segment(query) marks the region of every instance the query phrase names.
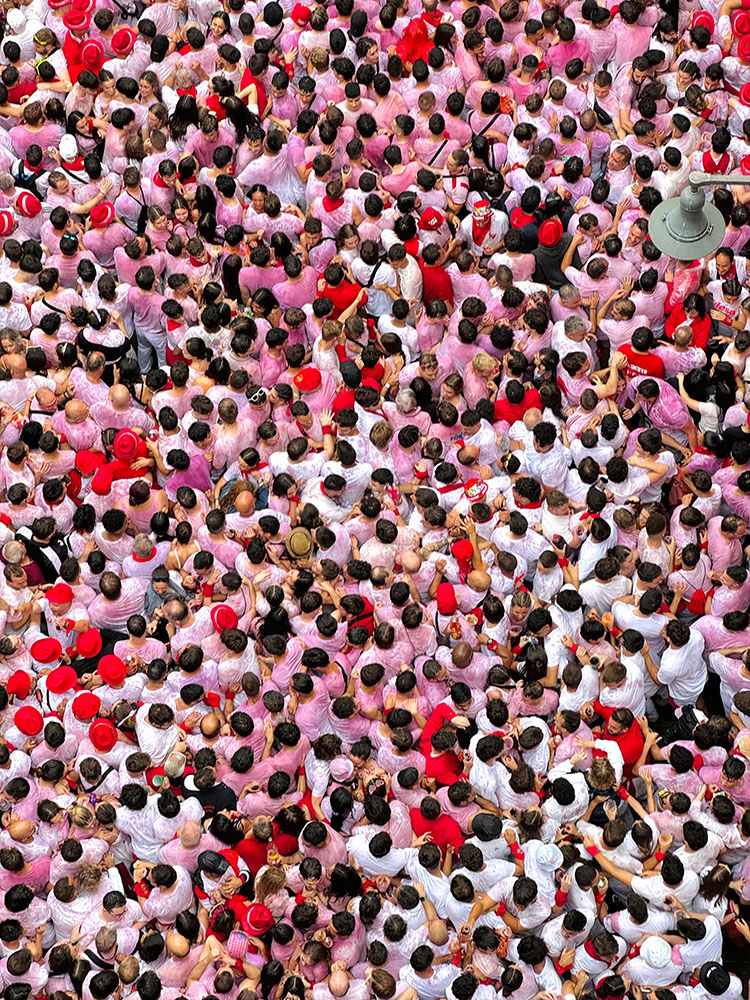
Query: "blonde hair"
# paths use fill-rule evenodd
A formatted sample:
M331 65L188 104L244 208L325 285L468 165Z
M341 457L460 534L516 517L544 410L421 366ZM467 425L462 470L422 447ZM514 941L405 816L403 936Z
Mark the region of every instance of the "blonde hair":
M68 814L73 825L80 828L84 828L90 826L94 820L94 813L86 806L79 803L75 803L69 807Z
M382 448L386 447L390 441L394 433L392 426L385 421L378 421L371 429L369 437L372 444L377 447Z
M261 902L268 897L283 889L286 884L286 877L283 869L276 867L267 867L256 880L254 888L256 900Z
M473 358L472 365L472 369L477 375L488 376L496 370L497 364L495 360L485 352L480 352Z

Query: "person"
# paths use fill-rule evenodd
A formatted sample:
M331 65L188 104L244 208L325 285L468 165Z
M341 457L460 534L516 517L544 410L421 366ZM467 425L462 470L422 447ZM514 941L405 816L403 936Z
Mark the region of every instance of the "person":
M750 434L745 386L750 369L748 192L721 177L750 170L750 14L738 0L673 5L415 0L411 3L95 3L91 0L5 0L0 63L0 686L0 991L7 1000L738 1000L746 991L750 917ZM675 260L659 252L655 225L696 164L717 182L708 193L726 230L716 254Z

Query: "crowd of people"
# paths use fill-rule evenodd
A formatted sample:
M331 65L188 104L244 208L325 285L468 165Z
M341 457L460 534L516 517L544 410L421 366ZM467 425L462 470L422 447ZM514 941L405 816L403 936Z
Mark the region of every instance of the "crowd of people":
M746 0L384 0L2 0L0 24L0 993L5 1000L740 1000L750 968L750 300L750 194L721 176L750 170L750 2ZM716 179L708 194L727 226L720 248L705 259L669 259L650 238L650 218L698 169Z

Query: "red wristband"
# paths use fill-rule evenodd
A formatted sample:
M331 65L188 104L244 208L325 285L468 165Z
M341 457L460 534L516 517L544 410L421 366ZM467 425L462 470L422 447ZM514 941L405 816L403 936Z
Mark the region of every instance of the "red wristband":
M558 907L563 907L567 901L568 897L568 893L562 890L557 890L555 897L555 905Z
M332 435L333 433L331 425L322 425L322 431L324 435Z
M621 785L618 789L617 793L619 797L622 801L627 801L630 796L628 791Z
M559 565L562 569L563 568L567 567L569 565L569 561L566 557L562 556L558 558Z
M214 588L213 584L206 583L202 585L202 592L204 597L209 598L213 596Z
M523 860L525 856L518 843L514 841L509 846L510 851L513 856L516 860Z
M665 855L665 852L660 851L656 851L654 857L655 855L656 860L660 862L664 859Z
M598 847L594 845L587 848L589 854L593 857L599 855L600 851Z

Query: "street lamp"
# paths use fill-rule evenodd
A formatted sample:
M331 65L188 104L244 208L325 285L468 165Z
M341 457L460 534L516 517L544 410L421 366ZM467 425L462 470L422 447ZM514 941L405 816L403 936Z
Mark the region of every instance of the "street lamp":
M726 228L723 215L713 204L707 204L703 188L709 185L723 186L728 185L750 185L750 176L742 175L723 176L694 171L689 174L689 184L678 197L672 198L660 204L649 219L649 236L658 249L669 256L683 261L704 257L716 251L722 242Z

